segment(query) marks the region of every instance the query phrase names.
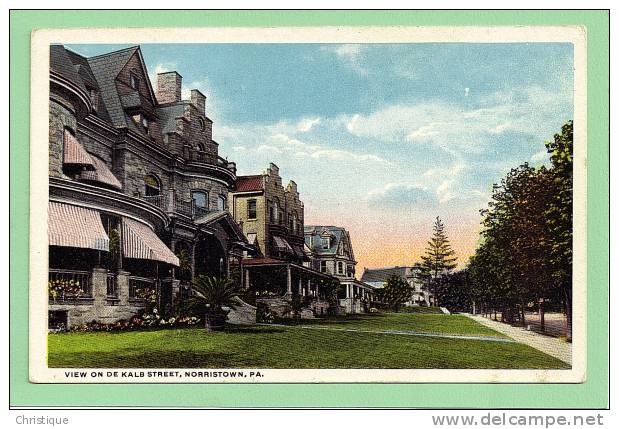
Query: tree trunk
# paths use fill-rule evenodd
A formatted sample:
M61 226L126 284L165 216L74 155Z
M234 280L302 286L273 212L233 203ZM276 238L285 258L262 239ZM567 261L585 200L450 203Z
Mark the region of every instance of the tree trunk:
M539 309L540 323L540 327L542 332L545 332L545 323L544 304L544 299L541 299L539 302Z
M567 319L566 340L571 343L572 339L572 302L571 285L565 289L564 298L564 304L566 312Z

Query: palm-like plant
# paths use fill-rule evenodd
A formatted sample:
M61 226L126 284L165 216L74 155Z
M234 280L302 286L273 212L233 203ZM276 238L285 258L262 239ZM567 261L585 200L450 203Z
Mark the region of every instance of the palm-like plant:
M189 305L196 311L205 316L205 326L207 330L212 331L221 330L227 317L227 313L223 307L235 308L237 297L243 292L238 284L225 277L217 277L200 275L192 280L192 286L195 293L190 299Z

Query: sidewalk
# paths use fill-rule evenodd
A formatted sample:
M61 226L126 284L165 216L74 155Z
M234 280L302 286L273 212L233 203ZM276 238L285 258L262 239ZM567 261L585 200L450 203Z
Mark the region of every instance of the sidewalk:
M563 361L571 365L572 361L572 344L553 337L546 336L535 332L529 331L521 327L515 327L505 323L499 322L478 315L464 314L483 325L495 330L508 336L516 341L527 345Z

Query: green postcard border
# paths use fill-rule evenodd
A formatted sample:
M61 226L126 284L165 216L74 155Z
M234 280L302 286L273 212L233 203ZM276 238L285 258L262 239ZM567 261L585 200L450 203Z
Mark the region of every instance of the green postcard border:
M67 407L92 406L117 407L147 406L158 407L364 407L493 408L607 408L609 404L609 59L609 11L482 11L234 11L40 11L11 11L10 16L10 323L10 405L30 407L62 406ZM182 385L122 385L32 384L28 382L28 272L30 32L37 28L267 26L322 26L326 25L582 25L587 28L588 46L588 262L588 331L587 382L580 384L335 384Z

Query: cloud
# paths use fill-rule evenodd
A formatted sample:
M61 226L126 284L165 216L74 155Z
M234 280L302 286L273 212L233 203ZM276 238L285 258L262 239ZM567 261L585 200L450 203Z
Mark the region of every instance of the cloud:
M320 124L321 120L320 118L305 118L298 122L297 126L297 130L304 133L309 131L316 125Z
M373 190L368 193L365 199L369 206L375 208L405 208L417 205L434 205L437 201L435 194L430 190L424 187L414 184L406 184L388 183L382 188Z
M545 149L536 153L531 157L531 161L535 162L539 162L548 160L549 156L549 155L546 149Z
M299 160L304 158L314 160L338 161L341 166L356 167L360 164L374 165L378 164L387 165L389 161L376 154L357 150L343 149L339 147L333 147L337 139L327 139L314 133L316 124L321 122L320 117L295 121L283 121L273 124L242 124L222 126L217 133L222 143L229 141L234 143L232 149L237 156L250 157L254 154L267 154L278 157L272 161L291 159Z
M333 54L346 66L360 75L367 75L369 71L368 70L363 63L362 58L362 53L365 48L365 45L353 44L343 44L339 45L321 46L320 51Z
M430 100L416 103L387 105L370 113L356 113L344 115L342 119L346 130L353 136L389 143L420 145L429 145L456 153L482 153L490 148L496 148L498 136L508 133L516 133L535 139L543 139L550 127L558 129L568 117L563 117L565 111L570 111L571 99L536 86L505 91L498 91L489 95L474 97L469 93L473 105Z

